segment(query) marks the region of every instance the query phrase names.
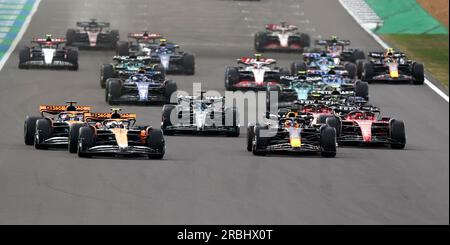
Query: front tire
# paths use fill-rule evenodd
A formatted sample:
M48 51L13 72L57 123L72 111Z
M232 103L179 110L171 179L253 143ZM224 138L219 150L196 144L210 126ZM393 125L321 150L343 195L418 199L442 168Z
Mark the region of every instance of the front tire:
M94 134L93 130L89 127L81 127L79 131L78 146L77 152L79 157L82 158L89 158L92 156L86 152L90 149L90 148L94 146L95 139L94 138Z
M80 129L81 128L85 125L81 124L71 124L69 128L68 145L68 149L69 153L77 153L78 147L78 141Z
M47 119L38 119L36 123L36 130L34 142L34 145L36 149L48 149L48 146L44 145L44 141L52 137L52 127L51 122Z
M390 136L392 141L391 146L392 149L404 149L406 144L406 139L405 126L403 121L393 119L390 123Z
M335 128L326 126L323 127L326 127L321 130L320 144L321 146L321 154L323 157L332 158L336 156L336 132Z
M101 88L105 88L106 84L106 82L109 78L113 78L114 76L114 69L113 65L109 64L103 64L100 71L101 74L100 79L100 84Z
M165 141L163 136L163 132L159 129L152 129L147 133L149 133L147 139L147 146L152 149L157 151L158 152L154 154L150 154L148 157L151 159L162 159L165 153Z
M42 117L39 117L27 116L24 123L24 137L25 145L32 145L34 144L34 140L36 129L36 124L39 119L42 119Z

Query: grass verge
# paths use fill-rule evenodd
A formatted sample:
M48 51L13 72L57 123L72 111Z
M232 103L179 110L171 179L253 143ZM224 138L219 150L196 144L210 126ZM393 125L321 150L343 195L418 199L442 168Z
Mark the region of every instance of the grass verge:
M400 51L405 52L410 59L415 60L424 64L426 70L434 77L444 84L447 89L449 88L449 35L420 35L398 34L389 34L382 37L395 48Z

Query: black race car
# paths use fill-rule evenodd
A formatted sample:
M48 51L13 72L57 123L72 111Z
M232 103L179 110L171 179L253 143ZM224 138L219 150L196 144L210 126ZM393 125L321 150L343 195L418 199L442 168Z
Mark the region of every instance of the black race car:
M252 151L254 155L262 156L268 153L311 153L318 152L324 157L335 157L336 153L336 129L326 124L320 125L311 124L314 118L311 114L299 114L295 112L290 112L278 115L267 115L268 119L270 118L278 123L272 124L262 124L250 125L247 130L247 150Z
M204 96L202 91L200 96L184 96L178 98L178 104L165 104L162 111L162 118L161 127L165 135L182 134L182 133L193 134L223 134L232 137L238 137L240 133L240 129L237 111L235 108L225 108L225 97L214 97Z
M350 62L355 63L359 60L365 60L365 55L363 51L358 49L349 48L347 47L351 44L350 40L339 40L336 36L332 36L331 39L317 40L315 41L316 46L324 46L322 51L326 51L329 55L333 57L337 57L343 62ZM315 50L316 52L320 52L322 50Z
M363 68L357 72L361 79L368 82L380 81L381 82L411 82L414 84L419 85L423 84L425 79L424 74L424 65L408 59L404 53L389 51L385 53L381 52L373 52L369 53L370 61L359 61L356 67Z
M48 35L44 38L36 38L32 39L32 44L36 44L34 45L25 47L20 50L19 57L19 69L40 68L48 68L57 69L59 68L71 70L78 70L78 49L66 46L66 40L62 38L54 38L50 35Z
M110 23L106 22L99 22L94 19L90 19L92 20L77 22L77 29L68 29L66 33L67 44L72 46L76 46L80 48L99 49L115 49L117 43L119 39L119 30L109 30Z
M170 80L166 80L164 73L157 71L149 71L144 70L131 76L127 79L115 78L111 78L106 81L105 94L105 100L111 105L117 105L126 103L130 104L166 103L170 101L171 94L177 90L177 84Z

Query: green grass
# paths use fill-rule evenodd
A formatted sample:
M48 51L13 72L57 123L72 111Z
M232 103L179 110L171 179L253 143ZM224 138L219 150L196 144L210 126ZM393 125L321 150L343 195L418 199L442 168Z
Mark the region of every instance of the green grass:
M410 59L418 61L424 64L426 70L432 74L432 76L442 82L447 89L449 85L449 35L420 35L398 34L389 34L382 37L395 48L400 51L405 52Z

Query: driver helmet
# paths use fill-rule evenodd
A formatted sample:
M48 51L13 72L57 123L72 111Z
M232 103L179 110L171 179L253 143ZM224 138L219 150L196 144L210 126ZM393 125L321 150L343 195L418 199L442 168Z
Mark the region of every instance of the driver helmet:
M52 35L50 34L46 34L46 41L48 42L52 42Z
M388 58L393 57L394 53L395 52L393 48L387 48L385 53L385 57Z
M164 47L165 45L166 47L167 41L166 39L161 39L159 40L160 42L160 46Z
M337 43L338 41L338 40L337 36L333 35L331 36L331 40L333 43Z
M288 25L286 21L283 21L279 24L282 24L280 26L285 28L285 27L289 26Z
M258 53L254 55L256 56L255 57L256 61L260 61L262 56L262 55Z
M140 67L138 73L141 74L146 74L146 71L145 67Z

